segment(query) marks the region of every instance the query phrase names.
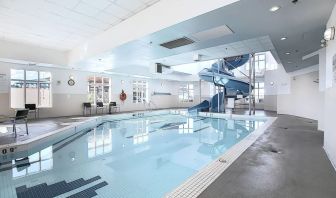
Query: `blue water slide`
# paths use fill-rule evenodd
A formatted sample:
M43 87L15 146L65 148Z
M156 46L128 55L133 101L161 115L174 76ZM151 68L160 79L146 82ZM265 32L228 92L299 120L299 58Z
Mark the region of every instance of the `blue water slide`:
M210 111L213 112L220 112L224 111L224 106L223 101L224 93L222 92L219 93L213 96L211 100Z
M237 98L237 95L241 95L246 98L249 94L249 86L250 86L249 82L239 79L235 77L231 70L235 69L243 65L248 61L250 56L248 53L244 55L225 58L211 65L211 68L206 68L199 72L199 76L202 80L213 83L217 86L225 87L226 90L225 97ZM210 111L218 112L218 100L223 106L223 93L219 93L212 98L210 105ZM188 109L193 109L202 104L204 101L200 104L195 106ZM253 85L251 88L253 89ZM219 96L219 101L218 99Z
M199 104L188 109L188 112L197 111L197 112L204 111L209 111L210 106L210 102L207 100L205 100Z

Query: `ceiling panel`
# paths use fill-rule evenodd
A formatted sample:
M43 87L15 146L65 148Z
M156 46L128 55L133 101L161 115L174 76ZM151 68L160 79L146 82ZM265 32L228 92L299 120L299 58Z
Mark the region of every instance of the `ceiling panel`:
M159 0L152 1L142 0L64 0L31 0L27 1L15 0L0 0L0 39L23 42L45 47L62 50L68 50L102 32L114 26L146 8L158 2Z

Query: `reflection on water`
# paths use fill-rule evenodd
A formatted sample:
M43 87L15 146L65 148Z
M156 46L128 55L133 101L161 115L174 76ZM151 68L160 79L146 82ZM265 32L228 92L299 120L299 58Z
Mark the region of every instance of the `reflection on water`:
M150 124L149 120L137 120L135 123L135 127L136 131L134 135L133 136L133 145L142 144L149 141L149 124Z
M43 182L47 182L51 180L55 183L65 180L72 181L81 178L89 178L99 175L108 183L108 187L99 190L98 196L105 197L131 197L129 193L135 192L134 197L161 197L184 181L197 171L221 155L228 149L244 138L263 123L262 121L243 121L196 117L189 117L177 115L165 115L154 117L147 117L126 120L107 122L95 128L89 132L78 133L25 158L14 160L9 164L15 168L1 172L2 165L0 163L0 189L3 190L3 181L10 181L12 177L18 182L25 184L37 178ZM15 191L16 182L12 182L9 189Z
M193 128L194 120L193 118L189 118L188 117L187 122L186 124L179 125L179 134L184 134L193 133Z
M88 157L91 158L109 153L112 151L112 130L113 129L100 126L101 127L95 128L88 134L87 142L88 140Z
M39 173L43 171L50 170L53 168L53 155L52 146L51 146L44 149L25 158L20 159L12 160L12 164L14 168L12 170L12 174L13 178L17 178Z

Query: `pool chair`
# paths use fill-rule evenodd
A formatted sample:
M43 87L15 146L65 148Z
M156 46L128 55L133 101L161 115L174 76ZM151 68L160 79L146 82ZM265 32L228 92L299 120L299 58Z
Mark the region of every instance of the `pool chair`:
M83 116L86 116L87 111L89 110L90 114L91 117L92 109L91 103L87 102L88 103L83 103Z
M104 111L104 107L105 109L103 102L97 102L96 105L96 114L98 114L98 109L100 109L103 115Z
M16 110L16 114L15 117L10 117L11 120L13 124L13 132L15 136L16 139L17 135L16 124L18 124L18 121L24 121L26 128L26 132L28 136L28 123L27 125L28 119L29 109L25 109L21 110Z
M111 114L113 112L120 112L120 106L115 103L117 102L110 102L109 105L109 114Z
M37 109L36 104L25 104L25 109L28 109L29 111L29 113L34 113L35 115L35 119L39 117L38 107Z

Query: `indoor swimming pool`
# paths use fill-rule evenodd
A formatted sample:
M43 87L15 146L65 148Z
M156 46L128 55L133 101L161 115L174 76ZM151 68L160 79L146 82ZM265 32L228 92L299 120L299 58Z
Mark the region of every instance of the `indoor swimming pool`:
M66 197L92 197L96 195L107 198L120 197L139 198L162 197L180 185L188 178L216 159L238 142L262 125L266 121L235 120L204 117L190 117L183 115L166 114L144 117L135 117L127 119L111 120L106 120L101 124L91 130L85 130L53 143L42 148L37 152L26 157L12 160L0 165L0 197Z

